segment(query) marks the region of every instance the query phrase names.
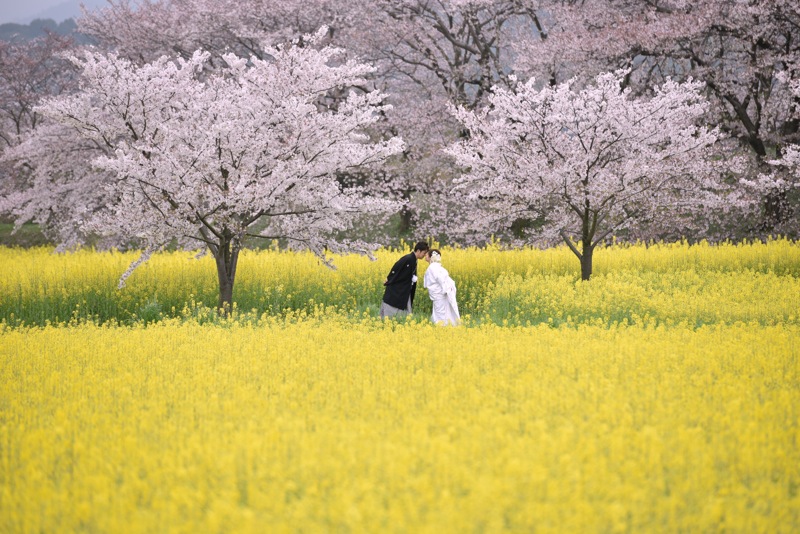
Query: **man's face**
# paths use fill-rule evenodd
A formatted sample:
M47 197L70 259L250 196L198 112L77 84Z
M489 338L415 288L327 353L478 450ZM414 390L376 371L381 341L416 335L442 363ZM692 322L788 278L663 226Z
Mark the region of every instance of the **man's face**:
M426 256L427 252L428 251L421 251L415 250L414 253L417 259L422 259Z

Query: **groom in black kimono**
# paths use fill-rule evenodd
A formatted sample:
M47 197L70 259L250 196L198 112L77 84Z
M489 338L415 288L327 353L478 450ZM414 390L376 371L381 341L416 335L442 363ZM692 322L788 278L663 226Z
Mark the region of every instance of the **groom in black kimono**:
M380 318L395 316L399 314L411 314L417 278L417 260L424 258L429 248L427 242L421 241L415 245L413 252L400 258L395 264L384 282L385 290L380 310Z

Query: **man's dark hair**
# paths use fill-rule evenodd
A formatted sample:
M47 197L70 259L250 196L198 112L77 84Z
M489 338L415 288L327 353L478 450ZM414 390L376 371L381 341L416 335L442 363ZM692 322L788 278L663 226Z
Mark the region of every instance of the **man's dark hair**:
M429 246L427 242L423 241L418 241L420 242L417 242L414 248L414 251L427 251L429 250Z

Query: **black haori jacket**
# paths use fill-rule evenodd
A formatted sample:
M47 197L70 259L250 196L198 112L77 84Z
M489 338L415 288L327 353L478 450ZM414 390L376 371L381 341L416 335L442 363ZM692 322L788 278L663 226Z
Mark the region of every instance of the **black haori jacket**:
M413 252L404 256L394 264L389 274L385 283L385 289L383 301L391 306L401 309L406 309L410 297L412 304L413 302L416 286L416 282L412 282L412 277L416 275L417 271L417 258Z

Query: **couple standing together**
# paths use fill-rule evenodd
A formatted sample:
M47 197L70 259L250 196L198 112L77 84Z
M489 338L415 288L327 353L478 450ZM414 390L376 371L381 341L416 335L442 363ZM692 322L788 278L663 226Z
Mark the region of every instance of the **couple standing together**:
M432 303L432 314L431 318L434 323L449 324L457 325L460 318L456 298L456 286L448 272L441 264L441 252L436 249L430 249L426 242L421 241L416 244L412 253L404 256L394 264L389 274L384 282L385 290L380 310L380 318L410 314L416 289L417 275L417 261L424 258L430 264L425 273L423 286L428 290Z

